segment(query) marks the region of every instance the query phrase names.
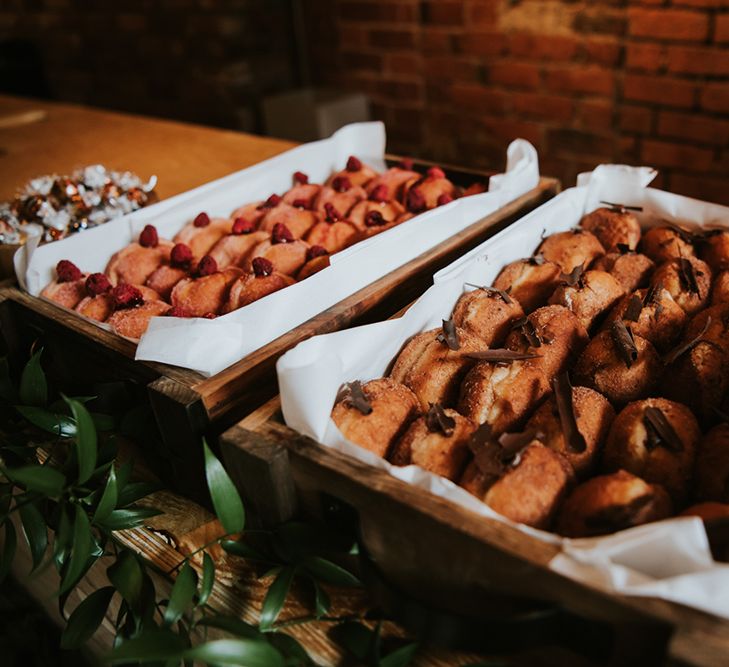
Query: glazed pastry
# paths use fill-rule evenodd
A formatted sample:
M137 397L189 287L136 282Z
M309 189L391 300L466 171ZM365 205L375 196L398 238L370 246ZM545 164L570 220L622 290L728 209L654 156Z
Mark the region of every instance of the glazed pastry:
M595 235L588 231L578 228L569 231L552 234L544 239L537 250L537 256L542 256L545 260L557 264L564 273L569 273L577 266L588 266L596 259L605 254L605 250Z
M606 252L611 253L619 249L628 250L636 250L641 237L641 229L637 218L634 213L624 207L619 206L610 208L606 207L599 208L584 216L580 223L580 227L592 233L599 240Z
M655 227L644 232L641 245L643 253L658 264L678 258L687 258L695 256L691 233L677 226Z
M442 328L430 330L416 335L403 347L394 364L390 376L394 380L403 384L413 391L420 401L423 412L427 411L431 404L437 403L445 407L453 407L457 401L460 384L467 371L476 362L467 355L483 349L484 345L478 338L468 331L458 328L450 321L445 321Z
M165 315L170 309L170 305L162 301L150 301L136 307L120 309L115 311L106 321L113 331L120 335L137 341L144 333L147 329L150 321L152 317Z
M264 215L272 208L278 205L283 200L278 194L272 194L267 200L250 203L239 207L230 213L230 219L234 221L238 219L243 219L257 229Z
M529 258L518 260L509 264L504 267L494 281L493 287L502 291L509 290L509 295L517 300L526 313L546 304L547 300L559 285L560 269L556 264L544 261L542 257L537 256Z
M695 484L694 497L700 501L715 501L729 504L729 423L724 421L708 431L699 443L695 468Z
M711 305L724 304L729 304L729 270L725 271L722 271L715 276L712 286L711 295Z
M283 201L289 205L310 210L314 208L314 201L322 186L321 185L309 183L309 177L305 174L301 172L295 172L293 176L294 184L292 188L284 194Z
M604 448L602 466L606 472L625 470L650 483L660 484L666 489L677 507L682 505L688 497L696 453L702 433L693 414L685 405L660 398L650 398L630 403L620 412L613 422Z
M510 350L539 355L529 363L539 368L549 380L567 367L582 351L589 341L587 332L575 314L562 305L551 305L535 310L526 318L516 322L504 345Z
M398 221L405 211L401 204L396 201L379 201L368 199L359 202L352 208L347 217L348 221L361 231L366 231L371 227L384 225Z
M474 434L472 445L474 449L474 459L466 469L460 483L468 491L480 499L495 511L513 521L537 528L548 528L559 505L566 493L572 478L571 468L564 458L538 441L530 438L530 434L508 434L497 440L492 437L479 437L483 433L482 428Z
M579 386L572 388L565 374L553 382L554 393L541 405L527 423L525 430L535 432L535 438L551 449L562 455L571 465L577 477L583 478L594 471L604 442L615 415L613 408L605 397L590 388Z
M310 245L323 247L331 254L335 253L345 248L350 245L358 239L358 231L356 227L348 221L344 220L330 203L325 206L326 211L324 222L319 222L313 226L306 236L306 240Z
M611 252L597 259L592 265L592 269L605 271L611 274L627 292L631 292L639 288L647 286L651 274L655 265L648 257L642 254L633 252L621 253Z
M404 161L400 165L390 168L384 173L372 179L367 185L367 193L370 195L376 191L378 197L382 200L397 200L401 202L404 200L404 187L406 183L412 182L420 177L420 174L412 169L412 161Z
M73 309L77 306L79 302L87 296L86 283L87 274L83 274L77 266L68 260L60 260L56 266L56 279L44 288L40 295L64 307Z
M209 257L211 265L202 272L198 269L197 276L183 279L173 289L171 295L172 306L180 309L191 317L203 317L220 313L227 300L231 285L241 276L242 272L238 267L230 267L218 272L213 260Z
M113 285L125 284L144 284L149 276L161 265L169 261L173 244L165 240L157 240L155 235L155 243L148 245L141 234L138 243L131 243L113 255L104 271Z
M75 310L84 316L96 321L105 322L119 306L118 299L114 295L124 291L121 286L114 291L110 283L104 274L97 273L91 275L87 278L86 285L88 295L76 306ZM145 302L160 301L160 294L146 286L131 286L141 294L141 298Z
M231 233L234 220L226 218L210 218L207 213L202 212L196 216L194 220L180 230L173 239L175 243L183 243L191 249L195 257L202 257L224 236Z
M669 291L674 300L689 315L696 313L707 305L711 284L712 275L709 266L704 262L694 257L669 260L658 266L651 280L651 286L660 285Z
M262 257L272 262L276 271L290 275L295 275L305 263L309 246L305 241L295 239L286 226L281 224L274 227L270 239L264 241L255 246L244 263L244 270L250 272L253 258Z
M281 201L281 203L268 211L259 224L259 230L271 233L278 223L286 226L295 238L303 238L310 229L319 221L319 217L312 211L292 206Z
M352 382L344 385L337 398L331 417L345 438L381 457L386 457L391 449L410 424L419 415L419 402L415 395L405 386L389 378L384 378L369 381L363 385L358 382Z
M454 200L456 193L455 187L451 181L447 179L443 170L438 167L431 167L427 171L425 176L419 176L404 184L404 197L403 202L407 211L416 214L449 203Z
M573 538L599 536L666 518L673 512L670 498L665 489L656 484L650 484L624 470L612 474L595 477L576 487L563 503L558 517L556 529L559 534Z
M476 428L475 424L452 409L444 409L436 403L422 416L415 420L395 446L389 458L392 464L401 466L413 464L433 473L454 481L460 478L470 453L468 442Z
M613 276L603 271L591 270L583 272L582 267L578 266L569 274L562 274L561 284L555 291L549 300L549 304L562 305L570 309L576 316L585 329L589 330L600 316L613 306L624 294L623 288Z
M241 218L234 223L232 234L222 237L213 247L208 254L213 257L221 270L230 266L244 266L254 247L270 238L270 234L263 231L254 231L253 224L242 222Z
M333 188L338 179L346 178L354 186L365 186L377 176L377 173L370 167L364 164L356 156L349 156L345 169L334 173L330 177L325 184Z
M243 275L237 278L230 288L229 294L225 304L222 309L223 314L233 311L292 284L296 282L293 278L280 272L275 271L272 262L259 256L252 261L252 273Z
M326 214L326 204L330 204L333 208L341 217L346 218L352 208L359 202L367 199L367 193L361 186L353 186L346 177L342 177L341 181L334 184L338 187L323 187L315 200L315 211L319 213L323 218Z
M608 316L605 327L609 328L614 320L622 320L626 326L630 327L633 333L648 340L660 351L664 352L671 348L681 335L687 321L687 316L681 307L676 304L669 292L661 287L655 287L648 289L641 289L622 298Z
M719 272L729 269L729 230L725 229L719 229L707 230L696 235L695 240L699 253L699 257L709 265L713 272Z
M305 279L326 268L330 265L330 261L329 254L324 247L313 245L307 251L307 261L297 274L296 279L300 281Z
M601 393L614 405L621 405L648 395L659 379L662 368L661 361L653 345L645 339L632 333L620 319L611 324L610 328L599 333L591 340L577 361L574 370L574 379L577 384L587 386Z
M506 292L490 288L480 288L464 293L457 301L452 314L453 321L456 326L470 332L476 336L488 347L497 347L503 343L513 324L525 315L518 301Z

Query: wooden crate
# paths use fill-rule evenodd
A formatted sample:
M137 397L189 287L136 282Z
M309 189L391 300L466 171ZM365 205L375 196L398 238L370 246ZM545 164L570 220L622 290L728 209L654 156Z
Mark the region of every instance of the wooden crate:
M505 524L478 515L457 504L395 478L391 475L305 437L284 425L279 399L274 398L222 435L219 445L233 479L266 522L283 521L298 513L321 515L334 500L351 506L358 514L362 541L377 570L387 582L428 607L485 620L538 600L558 604L573 614L599 624L609 624L615 634L608 663L618 665L665 664L666 659L689 665L725 665L729 659L729 621L683 606L656 599L615 595L601 592L551 571L547 566L559 547L544 543ZM439 632L438 620L418 618L416 624L431 623L430 632Z
M433 273L526 213L559 193L560 185L555 179L541 178L537 187L494 213L485 217L433 248L244 358L218 374L207 378L196 372L159 363L134 360L135 344L99 327L92 322L11 286L0 287L0 330L11 357L22 358L29 345L39 337L64 378L77 378L82 382L114 379L135 381L146 387L164 445L165 465L157 471L171 489L199 499L205 497L202 469L201 435L215 436L276 394L275 362L284 352L311 336L386 318L410 302L431 283ZM444 166L450 178L461 186L489 179L490 173ZM415 169L425 171L432 163L416 160ZM390 165L400 159L396 156L388 156Z

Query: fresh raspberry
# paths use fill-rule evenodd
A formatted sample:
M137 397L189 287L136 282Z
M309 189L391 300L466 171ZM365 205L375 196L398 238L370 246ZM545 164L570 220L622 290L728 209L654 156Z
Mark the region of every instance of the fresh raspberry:
M114 287L111 293L114 303L116 309L123 309L130 308L142 305L144 302L143 296L141 292L138 288L128 284L124 284Z
M257 257L252 260L252 268L254 273L256 277L264 277L272 274L274 270L274 267L271 261L263 257Z
M293 201L292 205L296 208L304 209L308 209L309 207L309 202L305 199L297 199Z
M106 275L102 273L92 273L86 280L85 285L88 293L92 296L103 294L108 292L112 289L112 285Z
M78 267L69 260L60 260L56 266L57 282L61 283L68 282L73 282L82 278L82 273Z
M397 166L404 170L412 171L414 164L412 158L403 158L398 162Z
M255 230L255 226L252 222L245 219L241 217L236 218L232 227L232 233L236 235L250 234Z
M210 223L210 218L208 214L204 212L200 212L195 218L193 222L194 226L200 228L208 226Z
M159 242L158 232L153 225L146 225L139 236L139 244L144 247L154 248L158 246Z
M358 158L354 156L349 156L346 166L346 170L349 172L356 172L362 170L362 162Z
M214 258L208 255L205 255L198 264L197 269L197 275L201 277L211 275L218 272L217 262Z
M178 306L174 306L169 310L167 311L166 316L173 317L187 318L191 317L190 313L182 307Z
M387 222L379 211L373 210L367 213L365 217L365 225L369 227L381 226L386 224Z
M341 220L342 216L331 203L328 202L324 204L325 214L325 218L326 222L333 223Z
M293 175L293 179L295 183L300 184L309 184L309 179L308 175L300 171L296 171Z
M289 243L295 240L291 232L285 224L281 223L276 223L273 228L271 238L271 243L274 244Z
M214 319L218 316L216 314L212 312L208 312L203 315L202 318L207 319Z
M353 186L349 178L345 176L338 176L332 180L332 187L335 191L340 192L344 192L348 190Z
M437 205L440 206L445 205L453 201L454 199L450 194L444 193L437 198Z
M323 246L319 245L314 245L307 249L306 260L308 261L321 256L325 256L329 254L329 253Z
M282 199L278 194L271 194L267 200L257 207L260 211L262 209L273 208L278 206Z
M407 210L413 213L419 213L427 209L427 203L423 194L419 190L412 188L408 191L406 204Z
M434 178L445 178L445 173L440 167L434 166L427 170L427 176Z
M376 202L382 203L388 201L389 197L389 191L387 185L381 184L374 188L370 194L369 199Z
M174 266L178 268L187 268L192 261L193 255L190 247L182 243L177 243L172 249L170 257L171 263Z

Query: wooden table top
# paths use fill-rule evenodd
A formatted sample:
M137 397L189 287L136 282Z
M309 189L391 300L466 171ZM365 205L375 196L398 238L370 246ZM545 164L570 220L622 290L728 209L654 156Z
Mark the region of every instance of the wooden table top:
M158 176L157 192L161 200L256 163L293 147L292 142L161 119L150 118L74 105L0 95L0 201L8 201L30 178L51 173L66 174L78 167L99 163L113 169L134 171L145 180L153 174Z

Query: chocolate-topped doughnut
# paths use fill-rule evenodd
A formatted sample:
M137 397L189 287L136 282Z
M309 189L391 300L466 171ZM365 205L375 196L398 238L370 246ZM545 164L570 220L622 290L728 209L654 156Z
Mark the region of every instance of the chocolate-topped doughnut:
M642 252L657 264L674 259L695 257L692 234L678 226L660 226L649 229L644 232L640 246Z
M546 304L547 300L559 284L560 268L554 263L545 261L542 257L535 256L510 263L504 267L494 281L493 287L503 291L509 290L509 295L518 301L526 313Z
M507 292L488 288L480 288L463 294L457 301L452 314L452 319L456 326L469 331L475 335L487 346L498 346L504 341L514 322L524 317L524 311L516 299Z
M580 222L580 227L594 234L608 253L623 247L628 250L636 250L641 238L641 229L637 218L633 212L622 207L601 207L584 216Z
M605 250L595 235L588 231L580 228L567 231L556 233L546 237L541 243L537 250L537 255L541 255L544 259L558 265L564 273L569 273L577 266L588 266L596 259L605 254Z
M691 315L697 312L707 305L711 287L712 275L711 270L705 262L694 257L669 260L658 266L653 275L650 282L651 286L659 285L668 290L676 303L683 308L686 313Z
M595 270L582 271L582 267L576 267L569 275L562 274L561 284L549 299L549 304L562 305L570 309L576 316L585 329L589 330L600 316L613 306L624 294L624 289L616 279L607 272Z

